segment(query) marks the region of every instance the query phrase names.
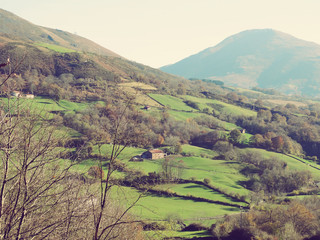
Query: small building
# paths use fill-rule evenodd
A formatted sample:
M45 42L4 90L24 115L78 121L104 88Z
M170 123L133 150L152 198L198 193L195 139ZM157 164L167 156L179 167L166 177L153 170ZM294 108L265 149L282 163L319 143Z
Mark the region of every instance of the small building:
M145 152L141 155L142 158L149 159L161 159L165 157L166 155L162 150L158 149L152 149L154 150L150 150Z
M22 93L19 91L12 91L11 94L11 96L16 97L18 98L22 96Z
M32 99L34 99L34 95L32 94L25 94L25 98Z

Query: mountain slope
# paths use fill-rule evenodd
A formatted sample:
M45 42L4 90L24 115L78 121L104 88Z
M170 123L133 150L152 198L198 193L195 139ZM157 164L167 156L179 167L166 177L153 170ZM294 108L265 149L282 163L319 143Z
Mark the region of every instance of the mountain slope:
M10 56L12 66L21 61L19 68L15 71L20 77L25 78L32 73L34 77L30 79L32 80L40 78L40 82L48 76L58 77L64 74L71 74L74 78L74 84L77 89L86 89L79 82L85 81L93 93L105 92L106 84L112 83L115 84L122 82L132 82L137 81L147 83L165 91L171 88L175 88L180 83L187 81L183 78L169 74L147 66L127 60L115 53L102 47L87 39L59 30L55 30L38 26L31 23L9 12L0 9L0 63L5 63ZM0 76L7 71L4 67L0 71Z
M222 80L227 84L242 87L251 87L256 86L266 88L276 88L281 91L288 93L293 93L309 95L320 95L320 46L316 44L298 39L284 33L269 29L264 29L260 30L248 30L232 36L226 39L216 46L204 50L197 54L193 55L174 64L162 67L161 70L166 72L183 76L188 78L192 77L199 78L208 78Z
M25 41L42 42L61 46L79 51L91 52L108 56L113 56L120 57L119 55L89 40L79 36L60 30L47 28L35 25L7 11L0 9L0 33L6 34L17 37Z

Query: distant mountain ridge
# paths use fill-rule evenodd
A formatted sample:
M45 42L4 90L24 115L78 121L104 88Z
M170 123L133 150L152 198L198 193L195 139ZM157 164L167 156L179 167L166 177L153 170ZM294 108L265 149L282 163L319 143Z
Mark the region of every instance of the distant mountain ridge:
M295 38L291 35L270 29L259 29L255 30L249 30L239 33L227 38L217 45L206 49L196 54L186 58L174 64L162 67L161 70L188 78L206 78L220 80L224 81L228 85L248 88L256 86L264 88L275 88L286 93L290 93L316 96L320 96L320 45Z

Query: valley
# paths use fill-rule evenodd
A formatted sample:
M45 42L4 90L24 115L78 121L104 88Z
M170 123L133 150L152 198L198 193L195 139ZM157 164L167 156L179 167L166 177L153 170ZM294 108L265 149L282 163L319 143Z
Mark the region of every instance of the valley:
M0 221L0 238L7 239L202 239L231 240L233 235L257 239L285 239L293 235L298 239L310 239L319 235L320 203L320 104L317 87L317 69L310 68L315 65L319 47L272 30L252 30L230 37L217 46L173 65L161 69L184 77L177 76L126 59L84 38L59 30L36 26L0 8L0 158ZM298 87L292 86L294 95L286 95L280 91L292 83L278 80L293 74L300 78L295 81ZM197 58L202 58L213 61L215 68L205 68L214 72L196 73L191 66L200 71L207 66L196 66ZM296 46L302 46L296 55L303 60L294 62L289 53ZM304 74L298 75L288 63L293 61ZM313 70L310 82L300 89L302 81ZM305 74L301 65L310 70ZM313 63L306 61L305 57L311 58ZM277 52L277 47L287 46ZM276 76L276 69L283 73ZM258 41L250 45L252 38ZM291 42L285 46L284 40ZM267 48L269 55L264 53Z

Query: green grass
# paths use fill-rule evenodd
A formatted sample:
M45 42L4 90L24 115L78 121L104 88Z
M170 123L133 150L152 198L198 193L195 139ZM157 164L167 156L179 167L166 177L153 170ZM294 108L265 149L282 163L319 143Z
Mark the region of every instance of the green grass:
M169 112L170 116L172 116L175 120L182 121L186 121L190 119L198 118L199 117L203 117L207 116L207 114L198 112L184 112L172 110L167 111ZM219 127L220 127L226 130L230 131L236 128L239 129L241 128L238 126L232 123L231 123L217 119L216 119L218 123Z
M147 174L150 172L159 172L161 169L162 160L148 160L146 159L142 162L127 162L127 166L130 168L141 171L145 174Z
M250 148L246 148L248 149L242 149L243 152L250 151L259 153L263 156L269 158L273 157L285 161L290 169L295 170L301 171L302 170L306 170L310 171L312 175L315 180L320 180L320 170L313 168L307 164L301 162L289 156L279 153L269 151L262 149Z
M26 108L24 109L29 109L33 111L36 111L40 113L45 114L51 111L61 111L64 109L58 105L54 100L46 98L38 97L37 97L33 99L15 98L11 98L10 101L10 105L13 106L18 107L21 109ZM1 98L1 103L7 107L8 103L7 98Z
M246 195L250 192L239 184L238 182L248 180L245 176L239 173L239 169L241 169L241 164L234 162L229 162L222 160L213 160L205 158L197 157L185 157L183 158L176 158L179 160L183 160L187 168L183 171L182 178L187 179L194 178L201 181L205 178L210 179L212 185L230 193L232 192L241 194L242 195Z
M226 214L228 214L240 211L238 208L203 202L198 202L190 200L185 200L180 198L174 197L164 197L147 194L141 198L131 211L135 215L140 217L143 220L167 220L173 217L180 219L187 223L199 221L206 223L210 226L214 221L211 219L206 221L204 220L208 218L213 218L218 216L222 217ZM121 187L121 191L115 189L116 194L120 194L117 198L122 200L122 201L126 200L128 205L132 201L136 200L140 193L136 190L131 188L125 187Z
M66 110L68 110L75 111L75 112L84 110L88 108L92 103L83 102L78 103L65 100L60 100L58 103L59 106ZM93 103L94 105L95 103L95 102Z
M186 104L184 103L182 99L168 95L153 94L149 94L149 96L158 102L167 107L174 110L189 111L197 111Z
M193 178L196 180L202 181L206 178L210 179L212 185L230 193L234 192L243 195L249 194L249 190L246 189L239 184L240 181L246 181L247 179L245 176L239 173L239 169L241 169L241 165L239 163L229 162L222 160L214 160L206 158L196 157L178 157L177 160L183 160L185 167L182 173L182 179L189 179ZM161 165L163 160L145 160L142 162L129 162L128 165L131 168L138 169L146 174L150 172L157 172L161 171Z
M308 160L295 156L289 154L289 156L291 156L298 159L304 163L308 165L313 166L320 169L320 165L315 162L311 160Z
M63 47L57 45L51 44L40 42L36 43L35 44L35 45L46 48L53 51L61 53L64 53L77 52L76 50L70 49Z
M132 147L126 147L121 153L118 158L121 160L129 161L133 156L142 154L142 153L146 151L145 149ZM101 154L106 156L111 154L112 149L112 145L110 144L105 144L101 146ZM94 146L93 150L93 154L97 154L99 153L99 149L98 146Z
M93 102L87 103L89 102L73 102L66 100L62 100L58 101L58 102L52 99L44 97L36 97L33 99L18 98L13 98L10 100L12 104L17 105L18 103L20 107L24 108L28 108L32 110L36 111L42 114L42 115L46 115L50 118L54 116L55 115L49 112L53 111L62 112L67 112L71 111L76 112L81 111L87 109L93 104L100 103L104 104L105 103L99 101ZM3 104L7 105L7 99L5 98L0 98Z
M149 96L164 105L169 107L168 113L176 120L181 121L186 121L190 119L207 116L207 114L199 112L199 111L192 108L185 104L182 99L168 95L153 94L149 94ZM256 112L238 107L230 104L225 104L229 107L225 107L223 113L235 115L241 115L252 116L256 115ZM230 131L236 128L240 129L240 127L232 123L220 120L217 117L216 121L217 120L219 127L223 128L228 131ZM148 113L153 115L160 116L160 109L152 108ZM216 101L209 99L204 99L207 101ZM206 105L199 105L204 107L209 107ZM188 98L193 98L195 97L188 96ZM203 99L201 98L195 98L198 99ZM251 134L250 136L247 138L250 138Z
M170 116L172 116L175 120L182 121L186 121L186 120L202 116L206 115L205 114L197 112L183 112L172 110L167 111L169 112Z
M186 196L192 196L199 197L215 201L219 201L233 204L237 204L246 205L245 203L236 202L231 198L223 194L213 190L205 186L193 183L187 183L185 184L171 184L159 185L158 184L157 189L166 190L171 190L177 193L178 194Z
M169 238L178 237L185 239L189 239L203 237L208 237L213 236L207 231L194 231L190 232L184 231L172 231L166 230L168 231L151 231L145 232L147 239L157 240L161 240L165 238Z
M189 100L198 103L201 110L205 108L209 108L209 110L213 110L217 113L222 114L227 114L235 116L255 116L258 114L254 111L242 108L241 107L230 104L220 101L213 99L202 98L185 95L186 96L182 96L187 100ZM218 107L213 107L207 104L214 104Z
M248 190L239 185L239 181L243 181L248 180L243 175L239 173L239 169L241 169L241 165L238 163L221 160L212 160L211 158L217 156L217 152L210 150L189 145L183 145L183 151L186 153L192 153L196 156L188 157L178 157L175 159L184 161L185 167L182 178L187 179L194 178L201 181L205 178L211 179L211 184L228 192L235 192L246 196L249 192ZM118 158L126 163L129 168L141 171L145 174L152 172L157 172L161 171L162 160L145 160L142 162L128 162L134 156L143 153L146 149L127 147ZM102 154L110 153L111 149L111 145L106 144L102 146ZM98 149L95 145L93 153L98 153ZM201 156L211 157L210 158L202 158Z
M182 145L182 152L186 154L190 154L194 156L199 156L204 155L212 157L218 156L218 155L215 151L208 149L195 146L187 144L183 144L185 145Z

